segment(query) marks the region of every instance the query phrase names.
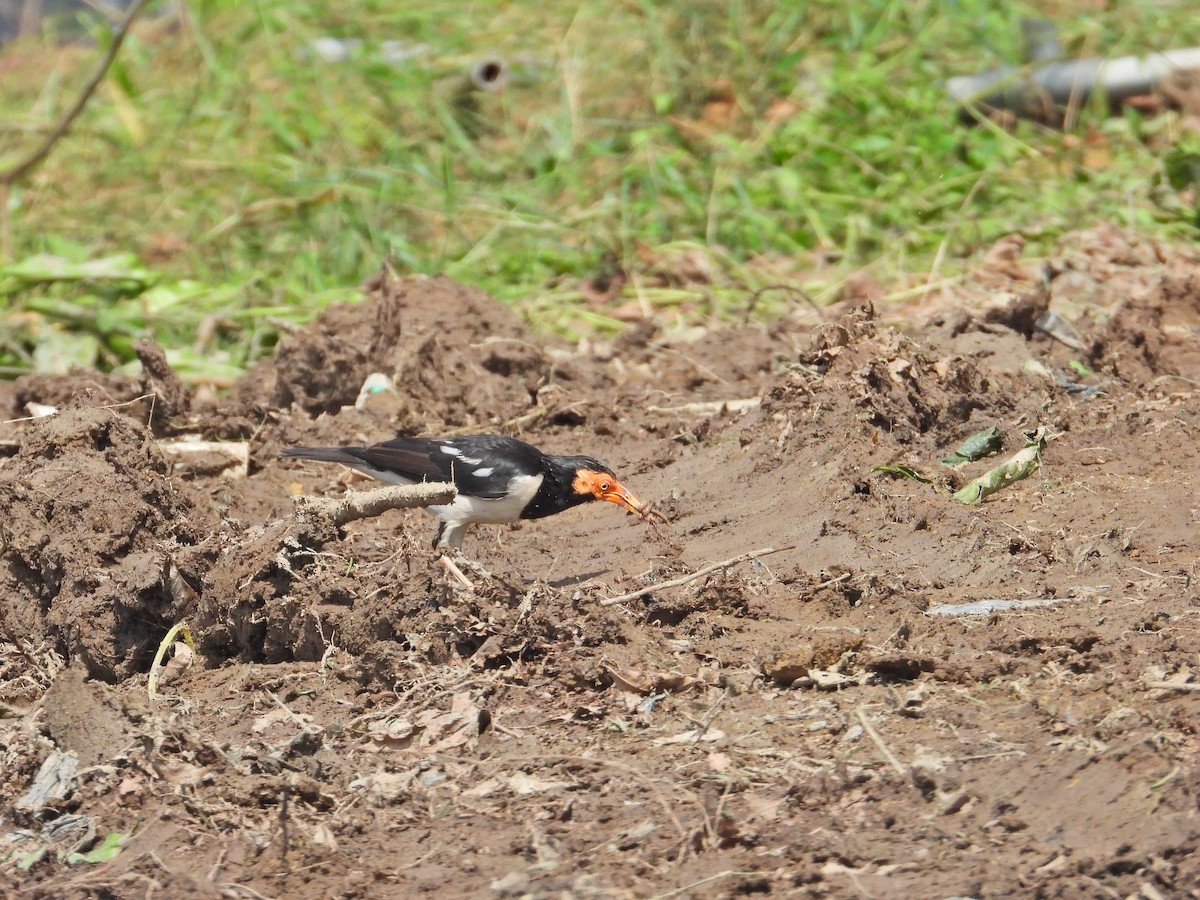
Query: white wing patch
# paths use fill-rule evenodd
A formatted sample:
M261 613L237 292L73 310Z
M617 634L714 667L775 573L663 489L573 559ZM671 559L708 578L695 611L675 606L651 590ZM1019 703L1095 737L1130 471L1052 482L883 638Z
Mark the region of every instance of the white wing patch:
M439 448L441 452L454 457L460 456L461 452L460 450L450 445L443 444ZM474 461L478 463L478 460Z
M474 470L473 475L477 477L484 478L492 475L495 471L495 467L485 467ZM464 460L465 463L467 460Z
M459 456L460 460L464 463L471 465L477 465L481 463L483 459L471 457Z

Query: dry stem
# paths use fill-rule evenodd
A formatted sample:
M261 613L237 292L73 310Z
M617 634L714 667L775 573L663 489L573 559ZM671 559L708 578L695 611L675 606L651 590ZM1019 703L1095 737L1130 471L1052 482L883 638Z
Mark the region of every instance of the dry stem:
M1150 688L1170 691L1189 692L1200 692L1200 683L1180 683L1164 681L1154 681L1146 683L1146 686Z
M466 590L474 590L474 585L464 574L454 561L444 554L439 557L438 563Z
M860 706L856 710L857 716L864 730L880 751L891 766L901 778L906 778L909 773L888 746L881 736L868 719L864 708Z
M688 575L647 586L636 591L599 601L601 606L609 606L639 598L658 591L681 586L716 571L728 568L740 563L768 555L793 549L793 545L777 548L766 548L748 552L722 562L712 564Z

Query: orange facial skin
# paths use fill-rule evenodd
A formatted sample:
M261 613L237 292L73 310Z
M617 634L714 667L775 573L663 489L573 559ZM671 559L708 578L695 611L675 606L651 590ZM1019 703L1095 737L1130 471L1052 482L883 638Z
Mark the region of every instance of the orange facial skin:
M644 508L640 501L611 475L607 473L588 470L580 470L575 477L572 487L576 493L583 495L591 495L597 499L613 503L621 506L637 515L642 516Z

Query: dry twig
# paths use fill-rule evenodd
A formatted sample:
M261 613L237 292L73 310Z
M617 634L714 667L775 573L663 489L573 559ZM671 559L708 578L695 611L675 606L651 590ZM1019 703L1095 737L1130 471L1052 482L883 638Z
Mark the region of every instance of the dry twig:
M728 568L745 561L756 559L763 556L794 549L794 545L777 548L766 548L748 552L722 562L712 564L688 575L647 586L636 591L599 601L601 606L610 606L636 599L658 591L681 586L716 571Z
M1191 692L1200 692L1200 683L1180 683L1165 681L1155 681L1151 682L1147 682L1146 686L1150 688L1170 691Z
M711 416L724 412L735 414L747 411L759 407L761 403L761 397L752 397L717 401L695 402L669 407L651 405L646 408L648 412L663 414L690 414L702 416Z
M903 778L907 778L909 773L887 745L880 734L869 721L864 708L860 706L856 710L857 716L865 731L895 771Z
M445 555L441 555L437 561L465 590L474 590L474 584L465 575L455 562Z
M816 585L810 590L815 591L820 590L838 584L851 578L853 573L847 572L841 575L831 578Z
M297 505L302 509L330 517L337 526L362 519L377 516L388 510L433 506L452 502L457 493L454 485L439 483L421 483L410 485L389 486L372 490L354 492L338 499L330 499L307 496L296 497Z

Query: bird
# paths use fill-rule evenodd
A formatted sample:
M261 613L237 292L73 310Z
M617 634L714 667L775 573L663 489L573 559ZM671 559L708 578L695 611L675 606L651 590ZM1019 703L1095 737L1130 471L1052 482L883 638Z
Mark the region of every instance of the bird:
M596 499L616 504L645 519L654 514L620 483L610 468L589 455L550 455L519 439L493 433L440 438L398 437L368 446L298 447L284 449L283 458L340 463L388 484L411 484L423 482L453 482L458 494L451 503L426 507L441 522L433 539L433 547L461 551L465 532L475 524L501 524L547 517Z

